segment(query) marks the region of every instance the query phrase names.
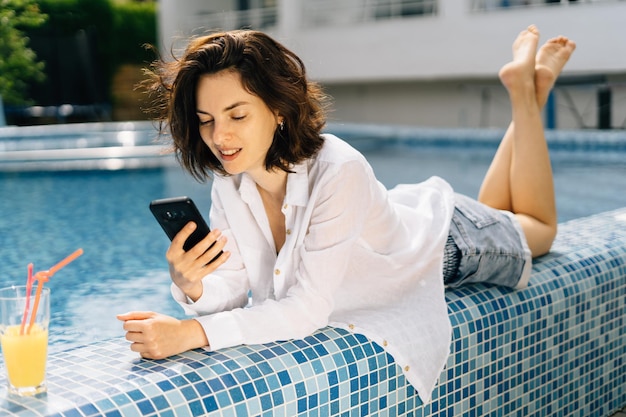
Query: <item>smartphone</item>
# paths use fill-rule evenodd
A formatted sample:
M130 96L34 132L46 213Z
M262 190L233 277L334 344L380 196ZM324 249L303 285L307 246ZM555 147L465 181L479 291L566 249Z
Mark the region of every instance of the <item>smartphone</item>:
M151 211L171 241L185 225L191 221L195 222L197 227L184 243L183 248L186 251L193 247L205 237L210 232L209 228L192 199L185 196L155 200L151 202L149 206ZM211 262L221 255L221 252L209 262Z

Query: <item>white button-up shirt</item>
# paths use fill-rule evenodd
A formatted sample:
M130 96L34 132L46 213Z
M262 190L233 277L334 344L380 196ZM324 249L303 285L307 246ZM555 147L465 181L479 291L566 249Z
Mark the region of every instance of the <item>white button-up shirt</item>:
M248 175L225 176L215 175L212 191L211 226L219 229L229 238L225 250L232 251L229 260L216 271L203 279L203 295L194 303L188 303L185 294L172 285L173 296L189 314L195 314L206 333L212 350L242 344L255 344L305 337L320 328L331 325L365 335L376 342L392 355L422 399L427 402L449 355L451 331L445 300L442 273L443 251L454 206L453 190L446 182L435 176L420 184L400 185L389 191L376 179L368 161L356 150L335 136L325 135L324 145L316 156L293 167L293 173L288 174L286 194L282 209L285 217L286 241L277 255L266 212L254 182Z

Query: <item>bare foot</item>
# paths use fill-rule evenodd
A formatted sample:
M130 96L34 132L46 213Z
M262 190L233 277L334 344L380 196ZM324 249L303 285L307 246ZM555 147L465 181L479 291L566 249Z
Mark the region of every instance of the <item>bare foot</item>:
M563 36L549 39L539 50L536 57L535 76L535 85L538 102L541 108L545 103L550 92L557 78L576 47L576 43Z
M537 53L537 47L539 36L539 31L533 24L520 33L513 44L513 60L502 67L499 73L499 77L504 85L511 93L513 89L528 87L532 85L534 94L535 62L535 57Z

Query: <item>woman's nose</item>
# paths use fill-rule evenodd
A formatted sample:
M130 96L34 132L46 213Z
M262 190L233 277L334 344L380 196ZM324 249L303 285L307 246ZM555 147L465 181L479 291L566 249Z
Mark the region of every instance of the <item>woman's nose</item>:
M220 145L226 142L230 136L230 132L228 128L225 123L214 122L213 131L213 141L216 145Z

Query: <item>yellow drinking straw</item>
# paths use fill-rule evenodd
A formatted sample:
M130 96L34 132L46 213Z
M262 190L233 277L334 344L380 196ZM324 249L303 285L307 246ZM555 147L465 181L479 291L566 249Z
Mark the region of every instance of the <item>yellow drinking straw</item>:
M42 290L44 282L46 282L59 270L74 260L78 257L83 254L83 249L79 248L74 252L58 263L48 270L46 271L42 271L35 273L34 279L38 280L38 284L34 302L33 309L31 313L30 321L28 329L27 334L30 334L31 329L34 324Z

